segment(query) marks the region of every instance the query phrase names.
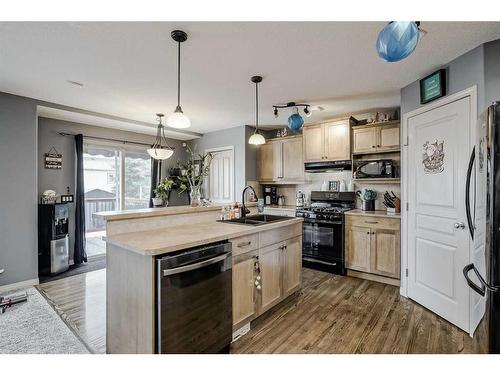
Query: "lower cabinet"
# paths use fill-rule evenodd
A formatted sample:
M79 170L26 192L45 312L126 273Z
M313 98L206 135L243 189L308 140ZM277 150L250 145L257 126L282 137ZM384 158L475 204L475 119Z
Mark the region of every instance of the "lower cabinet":
M271 308L299 289L301 284L302 252L302 235L282 240L282 235L263 232L262 239L263 247L233 257L233 270L232 274L233 284L233 326L236 330ZM268 244L269 239L274 237L280 242ZM290 231L291 235L296 234L300 227ZM234 239L232 243L237 243L239 239Z
M346 268L360 272L373 274L396 279L400 279L400 222L399 218L375 218L359 216L346 215L346 224L345 228L346 234L345 246L346 252Z

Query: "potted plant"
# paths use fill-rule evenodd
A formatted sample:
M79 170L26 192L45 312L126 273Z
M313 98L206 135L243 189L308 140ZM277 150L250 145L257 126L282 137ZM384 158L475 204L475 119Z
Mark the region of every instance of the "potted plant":
M174 184L173 180L166 178L161 181L160 182L154 191L155 197L152 198L153 202L153 206L157 207L160 206L168 206L168 200L169 194L172 189Z
M177 163L181 171L180 176L177 177L180 183L179 186L179 194L189 190L190 198L190 204L193 208L201 205L201 187L205 179L210 174L210 164L213 158L213 154L209 153L204 155L195 153L188 145L184 144L186 151L189 155L189 159L184 163Z

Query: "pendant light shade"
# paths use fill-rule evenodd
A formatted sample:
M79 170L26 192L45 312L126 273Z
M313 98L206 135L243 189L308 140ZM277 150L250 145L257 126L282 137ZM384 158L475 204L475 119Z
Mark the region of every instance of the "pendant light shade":
M262 82L262 77L260 76L254 76L250 78L252 82L255 83L256 97L256 128L254 134L249 138L248 143L254 145L261 145L266 143L265 138L261 135L259 131L258 118L258 83Z
M174 112L167 119L167 126L174 128L182 129L190 127L191 123L189 119L183 112L180 103L180 81L181 51L181 43L186 41L188 37L184 31L178 30L174 30L171 34L173 40L178 43L178 56L177 87L177 106Z
M151 148L147 150L148 154L154 159L159 160L164 160L170 158L174 152L172 148L168 145L166 137L164 133L164 127L162 121L163 114L157 114L159 122L157 130L157 135L154 143Z
M292 115L288 118L288 128L294 132L299 131L302 127L304 123L303 119L298 112L298 108L294 107Z
M387 24L380 32L377 39L376 47L379 57L388 62L396 62L406 58L416 49L420 37L419 22L394 21Z

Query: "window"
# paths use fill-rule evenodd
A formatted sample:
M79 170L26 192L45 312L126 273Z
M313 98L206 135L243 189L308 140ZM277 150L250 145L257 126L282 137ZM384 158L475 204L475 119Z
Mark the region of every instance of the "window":
M85 212L87 247L87 255L91 256L105 253L105 245L101 238L105 233L105 222L101 219L92 216L97 212L127 209L149 208L151 176L151 159L145 150L131 150L109 145L91 144L85 144L84 155Z

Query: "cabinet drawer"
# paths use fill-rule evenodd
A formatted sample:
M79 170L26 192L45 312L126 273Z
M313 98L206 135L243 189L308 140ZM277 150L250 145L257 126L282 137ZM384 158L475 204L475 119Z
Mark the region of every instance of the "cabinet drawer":
M394 218L372 217L366 217L360 216L346 215L346 225L350 225L355 226L376 228L385 229L400 230L400 222L399 218Z
M255 250L259 248L259 234L258 233L231 239L230 241L232 245L232 251L233 257L242 254Z
M297 224L271 230L265 231L260 233L260 237L259 240L261 248L273 244L298 236L302 235L302 223L297 223Z

